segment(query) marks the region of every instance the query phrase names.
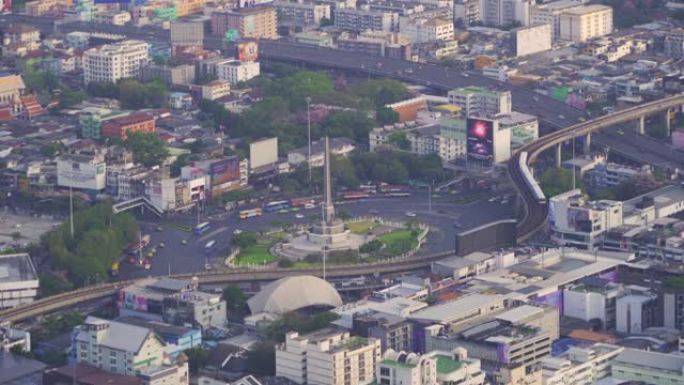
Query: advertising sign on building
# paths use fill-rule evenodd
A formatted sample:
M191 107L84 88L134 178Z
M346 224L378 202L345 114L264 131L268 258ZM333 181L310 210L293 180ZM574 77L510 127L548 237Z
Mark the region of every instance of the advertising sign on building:
M237 45L237 56L239 61L246 62L258 61L258 46L257 42L253 41L247 41L249 42L244 42Z
M227 182L236 180L240 178L239 167L239 160L237 156L222 159L212 163L209 167L209 173L211 177L211 183L213 187Z
M490 161L493 159L493 146L494 126L492 121L476 118L467 118L467 156L471 159Z

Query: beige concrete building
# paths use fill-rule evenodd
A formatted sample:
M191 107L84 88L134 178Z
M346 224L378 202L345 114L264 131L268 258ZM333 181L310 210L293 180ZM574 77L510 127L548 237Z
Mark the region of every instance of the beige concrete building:
M546 23L512 30L513 48L516 56L524 56L546 51L552 49L552 43L553 33L551 24Z
M607 35L611 33L613 29L613 11L612 7L595 4L591 5L573 8L566 10L560 15L560 39L575 42L583 42L595 38Z
M276 348L276 375L287 378L299 384L316 385L365 385L373 383L376 365L381 359L381 341L374 338L364 338L352 336L345 329L327 328L316 332L301 336L295 332L287 333L285 342Z
M400 32L408 38L413 43L423 43L439 41L446 41L454 39L454 25L452 21L438 18L418 18L420 19L408 20L400 23Z
M219 12L214 12L211 17L212 30L214 34L222 35L237 33L236 38L269 39L278 39L277 26L277 13L275 7L266 5L247 8L243 8Z

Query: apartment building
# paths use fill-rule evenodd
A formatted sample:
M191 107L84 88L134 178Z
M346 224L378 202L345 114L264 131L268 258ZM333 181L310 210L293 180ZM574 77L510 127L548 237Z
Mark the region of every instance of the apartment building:
M293 2L279 0L274 2L278 16L278 24L282 26L290 26L299 29L304 29L307 27L320 25L322 19L326 19L331 20L331 7L327 4L320 4Z
M147 367L161 366L164 358L164 343L156 334L146 328L98 318L89 315L83 324L76 327L75 331L76 335L74 340L77 362L86 363L112 373L132 376Z
M340 8L335 10L334 25L340 29L349 31L362 32L368 30L374 31L395 32L399 31L399 13L394 12L376 11L368 9Z
M512 110L512 99L510 91L504 91L490 90L479 87L471 86L452 90L448 92L449 103L457 106L462 109L463 115L467 117L478 116L489 117L501 114L510 114Z
M377 365L376 378L377 383L385 385L446 385L450 384L467 385L482 385L486 383L485 376L480 367L480 360L469 358L465 349L456 349L452 352L434 351L421 355L414 353L398 352L390 349L384 353L382 361Z
M121 140L126 140L129 133L137 132L148 133L152 133L156 130L154 117L152 115L145 113L136 113L108 120L102 124L101 135L103 137L113 138Z
M623 351L613 360L611 370L611 376L616 379L615 383L641 383L657 385L677 385L684 384L684 356L629 348Z
M413 324L403 317L388 313L371 310L357 314L352 316L353 334L363 337L380 339L382 351L389 349L400 351L404 350L409 351L413 350Z
M255 61L248 61L230 60L217 64L217 73L218 79L228 81L231 85L235 85L241 82L249 80L259 75L260 73L260 63Z
M455 0L453 6L454 22L458 25L460 24L464 26L467 26L482 20L481 13L481 4L480 0Z
M135 78L140 75L142 67L149 62L149 58L148 51L150 46L147 42L136 40L127 40L119 42L85 50L83 56L83 62L84 80L86 84L94 81L114 83L121 79L130 78Z
M242 8L212 13L211 17L212 33L218 35L223 36L235 33L238 35L234 38L273 39L278 38L277 27L277 13L275 7L268 5L253 6L255 7Z
M375 369L381 358L381 345L380 340L373 338L366 338L351 336L347 330L335 328L327 328L316 332L301 336L296 332L287 333L285 342L276 347L276 375L287 378L299 384L318 385L364 385L371 384L374 380Z
M61 187L68 187L78 189L88 190L92 192L98 192L104 190L106 186L106 164L103 156L99 154L92 155L80 154L62 154L57 160L57 185Z
M407 37L413 43L425 43L439 41L446 41L454 39L454 26L452 21L439 18L418 18L416 19L410 19L400 24L400 32Z
M611 33L613 29L613 7L596 4L568 9L562 12L560 16L560 39L575 42L584 42L591 39L607 35Z
M530 13L530 25L550 24L551 25L553 40L559 40L561 33L561 29L560 24L561 16L565 11L579 6L581 2L573 0L561 0L537 5L531 8Z

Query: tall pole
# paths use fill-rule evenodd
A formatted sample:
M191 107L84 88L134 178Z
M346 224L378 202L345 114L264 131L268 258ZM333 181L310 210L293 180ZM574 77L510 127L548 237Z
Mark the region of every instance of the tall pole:
M311 146L311 128L310 109L310 105L311 99L308 95L306 98L307 108L307 116L308 138L308 162L309 184L309 188L311 188L312 175L311 154L312 149Z
M74 238L74 226L73 205L73 190L71 186L69 188L69 192L70 212L70 230L71 238Z
M431 214L432 210L432 187L431 183L428 187L428 210Z

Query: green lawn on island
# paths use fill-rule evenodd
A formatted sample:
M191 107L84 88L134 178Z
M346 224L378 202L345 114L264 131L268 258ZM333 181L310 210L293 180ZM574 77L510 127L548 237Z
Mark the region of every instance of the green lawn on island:
M362 221L358 222L346 223L347 228L353 233L362 235L370 231L379 226L379 223L372 221Z
M274 262L279 258L269 253L270 244L258 244L247 248L241 251L236 258L235 265L239 266L252 265L259 265L268 264Z
M395 256L406 252L413 249L418 246L418 240L413 234L411 230L404 229L400 230L396 230L379 236L378 239L386 246L383 250L384 254Z

